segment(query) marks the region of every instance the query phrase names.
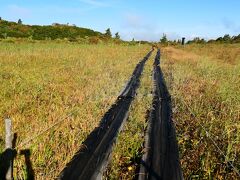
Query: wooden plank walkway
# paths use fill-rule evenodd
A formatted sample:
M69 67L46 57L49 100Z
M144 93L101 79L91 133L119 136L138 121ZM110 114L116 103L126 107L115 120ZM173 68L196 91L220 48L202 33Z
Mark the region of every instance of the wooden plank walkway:
M182 180L183 178L179 160L178 146L176 140L175 129L171 118L172 114L171 105L171 98L166 86L164 78L160 66L160 50L158 50L154 63L153 68L153 74L154 90L152 106L149 117L148 126L145 137L144 150L145 152L142 158L138 179L141 180L148 180L156 179L163 180Z
M142 73L145 63L151 55L152 51L150 51L144 58L143 60L138 63L130 79L125 88L121 93L117 99L115 103L104 116L101 121L99 126L93 130L81 146L80 149L66 166L60 174L58 179L67 180L73 180L80 179L84 180L97 179L101 179L106 166L108 162L109 157L112 151L112 148L116 140L117 135L121 129L125 121L128 117L128 113L130 105L134 98L138 87L140 83L140 77Z

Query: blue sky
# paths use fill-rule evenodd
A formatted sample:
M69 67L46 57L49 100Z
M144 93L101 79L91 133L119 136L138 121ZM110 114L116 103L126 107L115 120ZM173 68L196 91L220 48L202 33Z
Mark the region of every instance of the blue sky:
M133 38L140 40L158 41L165 32L170 39L176 39L184 36L188 39L195 37L201 37L209 39L218 37L226 34L235 35L240 34L240 0L110 0L54 0L43 0L39 1L35 0L0 0L0 17L7 20L16 21L21 18L25 24L33 24L48 25L54 22L75 24L78 26L90 28L98 31L103 32L110 26L113 34L119 32L122 39L129 40Z

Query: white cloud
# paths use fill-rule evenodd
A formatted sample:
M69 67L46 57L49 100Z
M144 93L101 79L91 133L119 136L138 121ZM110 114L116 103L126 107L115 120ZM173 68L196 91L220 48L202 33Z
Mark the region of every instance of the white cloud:
M163 33L167 34L168 39L174 40L175 39L179 39L180 37L177 33L173 32L166 32L164 29L159 27L159 24L156 23L154 18L154 20L144 17L135 13L126 13L123 15L122 26L122 31L120 31L121 35L121 37L125 40L130 40L133 38L136 40L156 41L157 41L161 40L160 39L163 35Z
M163 35L164 32L158 31L140 31L134 30L136 31L127 31L121 32L121 35L124 40L131 40L133 37L136 40L140 40L149 41L158 42ZM164 34L166 34L168 39L173 40L180 39L181 37L181 36L174 32L168 32Z
M198 37L203 38L208 40L209 39L216 38L225 34L235 35L240 33L240 25L236 22L233 21L226 18L216 22L216 21L199 22L199 24L194 26L184 26L180 27L174 26L165 22L161 23L161 17L157 20L154 18L150 18L146 15L130 12L123 14L122 23L120 34L121 32L121 37L125 40L130 40L134 38L138 40L159 41L164 32L167 36L167 38L171 40L180 39L184 37L188 40Z

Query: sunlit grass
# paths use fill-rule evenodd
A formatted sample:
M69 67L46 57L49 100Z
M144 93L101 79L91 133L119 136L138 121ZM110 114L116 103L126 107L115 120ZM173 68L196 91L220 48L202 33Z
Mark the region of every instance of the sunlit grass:
M112 155L112 160L107 169L106 175L106 179L133 179L137 177L137 169L142 156L143 152L144 132L147 125L147 118L146 118L151 107L152 97L152 77L151 79L152 72L152 68L153 60L156 51L154 51L149 59L146 63L142 76L140 80L140 86L137 91L137 95L134 100L129 113L129 117L124 127L122 132L120 134Z
M240 133L240 129L239 125L240 115L240 64L239 53L234 59L222 59L218 57L219 45L213 46L205 46L207 47L195 46L188 46L181 50L165 48L164 65L165 74L172 74L173 80L171 93L173 97L174 107L174 120L176 124L178 138L182 165L185 179L189 179L195 178L202 179L237 179L238 176L230 164L231 162L239 171L240 141L239 143ZM220 48L225 48L225 52L229 51L234 47L225 45ZM198 55L194 55L199 48ZM172 69L169 68L169 64L172 64ZM171 82L168 75L168 83ZM213 144L216 142L217 147ZM220 152L223 151L224 155ZM235 50L240 50L236 48Z
M17 146L48 128L58 121L63 120L61 123L29 143L17 149L31 149L31 159L36 179L51 179L55 178L78 149L82 142L98 123L103 115L109 108L116 98L130 76L135 66L146 54L150 50L150 46L92 45L85 45L66 43L43 42L41 43L12 43L0 42L0 116L2 120L0 126L0 152L4 147L4 118L9 117L13 120L14 132L18 133ZM240 158L240 70L239 45L223 45L193 45L182 47L166 47L162 49L162 57L161 61L166 81L172 96L173 108L173 117L176 127L180 152L180 157L185 179L237 179L237 175L230 165L231 162L239 171ZM152 81L151 74L153 60L156 50L147 62L144 71L138 93L131 107L129 118L124 127L113 150L112 159L107 169L105 177L111 179L132 179L135 175L139 160L142 154L142 144L144 140L144 130L147 124L146 119L147 111L151 108L152 96ZM26 179L27 173L23 155L18 155L14 163L14 175L19 179ZM211 137L225 155L224 157L212 142Z
M18 134L17 145L34 136L71 113L69 117L59 125L23 147L20 149L29 148L31 151L31 159L36 179L51 179L56 177L77 150L83 141L93 128L97 126L101 118L115 100L118 94L123 87L130 76L135 66L146 54L150 48L146 46L127 46L101 45L98 46L90 45L46 43L38 43L34 44L28 43L15 44L1 43L0 48L0 116L2 120L9 116L13 121L14 131ZM24 160L23 156L18 156L14 163L14 175L20 179L26 179ZM0 138L4 139L3 120L0 126ZM1 151L3 148L4 143L1 143Z

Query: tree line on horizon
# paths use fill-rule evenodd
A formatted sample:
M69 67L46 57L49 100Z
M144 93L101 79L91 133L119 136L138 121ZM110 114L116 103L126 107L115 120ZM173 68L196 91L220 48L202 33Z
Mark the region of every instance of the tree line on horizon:
M34 40L49 40L62 39L66 39L70 41L86 41L86 40L91 43L96 43L101 40L102 41L107 41L111 39L119 40L120 42L120 36L118 32L116 33L114 38L113 39L112 34L110 28L107 29L105 33L98 32L87 28L78 27L75 25L64 24L54 23L51 25L39 26L41 25L24 25L21 19L20 19L16 22L12 22L4 20L0 17L0 39L5 39L9 37L12 38L26 38Z
M231 36L228 34L226 34L222 37L218 37L217 39L213 39L209 40L208 41L202 38L197 37L192 40L188 41L188 44L195 43L199 44L210 43L240 43L240 34L235 36Z
M75 25L64 24L54 23L51 25L42 26L38 25L24 25L21 19L16 22L12 22L4 20L0 17L0 39L6 39L7 37L22 38L27 38L35 40L44 40L67 39L70 41L87 41L93 44L97 44L100 41L108 42L109 41L113 41L118 43L125 42L121 38L119 32L116 32L114 37L109 27L104 34L90 29L78 27ZM222 37L220 37L214 40L206 40L202 38L197 37L192 40L188 40L187 44L191 44L193 43L197 44L212 43L240 43L240 34L236 36L231 36L227 34ZM159 42L159 43L164 44L181 44L181 40L176 40L172 41L167 39L167 35L164 33ZM147 41L135 41L134 38L128 43L133 44L139 43L143 44L148 43L152 43Z
M205 40L204 38L196 37L192 40L187 41L187 44L197 44L214 43L240 43L240 34L236 36L231 36L228 34L227 34L222 37L218 37L217 39ZM159 42L163 44L168 44L166 43L175 44L181 44L182 42L182 40L181 39L177 40L173 40L173 41L167 39L167 38L166 34L163 34L163 35Z

